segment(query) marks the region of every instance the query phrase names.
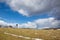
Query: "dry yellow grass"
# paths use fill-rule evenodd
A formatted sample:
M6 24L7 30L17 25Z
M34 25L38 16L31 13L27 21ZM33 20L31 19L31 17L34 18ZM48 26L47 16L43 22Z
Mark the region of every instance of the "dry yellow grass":
M36 38L40 38L44 40L60 40L60 30L41 30L29 29L19 29L7 28L0 28L0 40L28 40L28 39L27 39L16 37L9 35L4 34L4 32L11 33L12 34L21 35L27 37ZM29 40L32 40L30 38Z

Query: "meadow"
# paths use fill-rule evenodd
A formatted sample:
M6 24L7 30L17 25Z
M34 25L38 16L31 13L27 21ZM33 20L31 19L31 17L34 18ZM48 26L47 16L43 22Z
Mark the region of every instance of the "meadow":
M32 38L38 38L44 40L60 40L60 30L42 30L30 29L26 29L14 28L0 28L0 40L34 40ZM13 34L17 35L21 35L25 37L29 37L32 39L27 39L14 36L6 34L3 33L6 33L4 32Z

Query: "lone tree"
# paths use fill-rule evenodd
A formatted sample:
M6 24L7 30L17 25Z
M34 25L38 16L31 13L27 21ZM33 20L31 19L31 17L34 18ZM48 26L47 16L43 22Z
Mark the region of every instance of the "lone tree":
M18 24L16 24L16 28L18 28Z

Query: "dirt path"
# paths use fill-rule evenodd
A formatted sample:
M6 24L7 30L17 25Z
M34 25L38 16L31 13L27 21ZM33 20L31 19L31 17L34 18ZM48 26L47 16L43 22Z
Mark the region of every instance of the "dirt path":
M21 36L13 34L5 32L3 33L9 35L22 38L27 39L38 40L42 40L44 39L34 38L22 36L20 35Z

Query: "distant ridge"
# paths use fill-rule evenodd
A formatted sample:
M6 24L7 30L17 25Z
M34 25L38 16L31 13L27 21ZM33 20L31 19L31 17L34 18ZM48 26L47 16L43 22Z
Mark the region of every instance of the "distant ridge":
M42 30L56 30L60 29L60 27L56 27L58 28L45 28Z

